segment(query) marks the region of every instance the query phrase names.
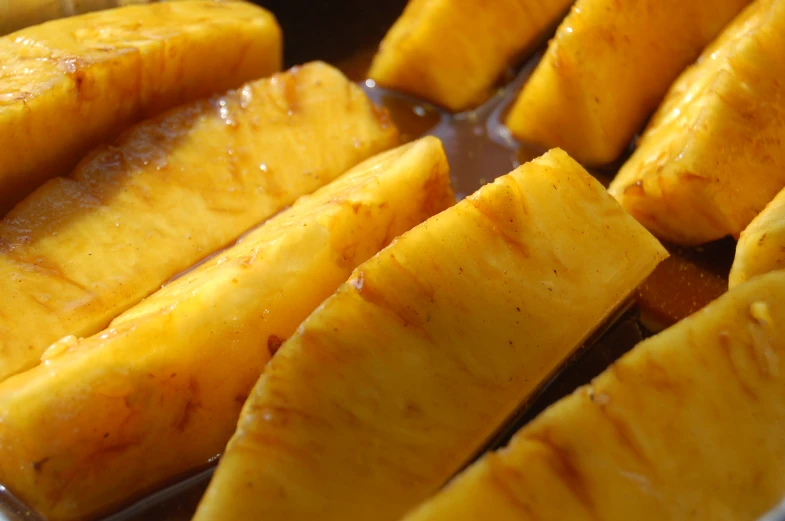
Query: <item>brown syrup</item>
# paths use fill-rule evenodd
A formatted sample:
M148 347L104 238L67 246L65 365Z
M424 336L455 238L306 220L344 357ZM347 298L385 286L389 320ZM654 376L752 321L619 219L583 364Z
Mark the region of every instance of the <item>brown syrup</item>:
M337 2L303 2L286 0L256 2L272 10L278 17L286 36L287 66L319 59L335 64L349 77L360 84L373 101L387 108L406 142L427 134L441 138L450 163L455 192L460 198L472 193L484 184L541 154L545 150L513 141L502 124L503 115L539 59L539 54L532 53L524 65L510 72L495 95L477 110L458 114L449 114L429 104L402 94L382 89L365 80L365 74L378 42L405 5L406 0L379 2L352 0ZM635 301L622 311L569 359L564 365L488 444L488 449L503 445L515 431L549 405L589 381L644 338L694 312L725 292L735 242L726 240L694 249L669 248L671 255L637 291ZM213 471L207 469L148 496L102 521L184 521L190 519ZM40 519L0 487L0 520L4 515L11 521ZM592 173L607 187L618 165Z

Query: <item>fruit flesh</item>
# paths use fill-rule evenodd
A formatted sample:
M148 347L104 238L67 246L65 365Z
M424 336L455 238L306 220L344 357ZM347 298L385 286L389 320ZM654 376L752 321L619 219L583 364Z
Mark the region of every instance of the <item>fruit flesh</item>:
M67 174L89 150L101 143L108 143L132 124L180 104L238 87L245 82L271 74L281 68L281 32L274 17L265 10L244 2L190 1L127 7L63 19L24 29L0 38L0 149L4 154L0 166L0 215L4 214L25 196L50 178Z
M70 177L51 180L23 202L0 223L0 277L7 282L0 303L0 379L38 364L40 354L52 343L67 335L88 336L104 328L111 320L194 263L236 239L241 233L293 202L298 196L309 193L373 154L397 144L397 130L360 90L330 66L315 62L268 79L256 81L226 95L186 105L132 128L114 145L97 149L77 167Z
M270 357L297 325L350 275L353 268L387 244L392 238L453 203L448 167L439 140L429 138L374 157L246 235L241 242L168 285L115 320L108 329L88 339L64 341L47 351L45 364L0 383L0 482L50 521L91 518L173 478L198 469L223 450L234 429L242 403Z
M594 166L608 164L620 157L678 75L750 0L578 0L550 43L547 51L514 105L506 122L513 135L519 139L546 147L561 146L582 164Z
M785 184L785 151L780 144L785 137L785 96L780 81L785 73L785 3L778 0L759 0L738 17L704 53L696 65L686 71L675 83L641 139L637 150L622 168L610 187L611 192L625 208L656 235L671 242L688 245L705 243L730 235L736 237L779 191Z
M498 521L555 519L586 520L755 520L779 501L785 488L785 449L781 442L781 428L785 421L785 386L781 385L785 367L785 272L760 277L731 291L707 307L655 337L645 340L591 383L557 403L516 434L508 447L484 456L439 493L406 517L404 521L421 521L493 519Z
M735 255L729 278L729 287L733 288L756 276L773 271L785 269L785 189L778 195L750 224L742 233L737 244Z
M235 432L194 519L339 520L366 519L395 520L436 490L474 454L523 400L622 302L666 254L658 242L620 208L593 178L561 151L554 151L500 179L407 233L355 271L354 276L306 320L273 359L246 404Z
M520 53L535 44L543 34L568 8L572 0L497 0L491 3L475 0L462 1L450 0L411 0L403 13L385 37L368 74L378 85L414 95L454 111L459 111L473 108L489 97L494 85L506 68L513 64Z

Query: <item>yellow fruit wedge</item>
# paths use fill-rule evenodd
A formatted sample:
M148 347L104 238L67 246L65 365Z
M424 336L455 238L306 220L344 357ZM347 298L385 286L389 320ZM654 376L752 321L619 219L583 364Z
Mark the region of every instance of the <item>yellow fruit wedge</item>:
M785 272L760 277L727 293L701 311L638 346L585 387L557 403L516 434L508 447L480 459L437 495L406 517L404 521L465 521L483 519L498 521L586 520L621 521L682 521L755 520L778 502L785 492L785 445L781 442L785 415Z
M546 147L560 146L585 165L603 165L616 160L630 143L678 75L750 0L578 0L550 43L547 52L524 88L507 119L507 124L514 137Z
M410 0L403 14L392 27L383 41L368 74L378 85L415 95L454 111L470 109L481 103L491 95L493 86L508 66L512 65L519 54L536 43L543 34L568 8L573 0L498 0L491 2L476 0Z
M274 357L245 405L236 431L196 514L195 520L395 520L435 491L478 451L499 426L628 296L666 254L657 241L618 206L597 181L561 151L553 151L506 176L407 233L355 271L352 278L307 319Z
M785 269L785 190L782 190L750 224L742 233L737 244L734 261L729 276L729 287L732 288L756 276L773 271Z
M199 468L223 450L236 425L241 406L269 358L305 317L349 277L352 270L399 234L453 203L447 163L439 140L430 137L372 158L245 236L241 242L178 279L116 319L107 330L88 339L63 341L49 349L45 364L0 383L0 482L50 521L80 520L93 517L177 476Z
M179 104L237 87L247 81L271 74L281 67L281 32L274 17L266 11L249 3L200 1L189 1L126 7L59 20L28 28L0 38L0 149L3 155L0 164L0 216L47 179L66 174L93 146L110 141L130 125Z
M324 64L316 63L247 85L226 95L186 105L129 130L114 146L100 148L84 160L69 177L49 181L0 222L0 278L5 281L0 301L0 379L38 364L39 356L50 344L67 335L88 336L102 329L116 316L207 255L236 239L241 233L370 156L397 144L397 130L360 90L336 70Z
M785 185L785 90L781 84L785 73L785 2L778 0L759 0L740 15L715 43L706 50L696 65L686 71L674 85L641 139L637 150L623 167L610 187L611 192L629 212L657 235L672 242L689 245L705 243L729 235L737 236Z

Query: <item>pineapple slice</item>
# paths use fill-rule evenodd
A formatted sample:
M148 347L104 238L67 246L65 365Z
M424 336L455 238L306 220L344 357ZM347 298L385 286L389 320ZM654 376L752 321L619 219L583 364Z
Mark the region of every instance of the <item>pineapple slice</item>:
M484 101L490 94L495 82L522 51L536 43L537 39L567 10L573 0L497 0L493 2L444 0L410 0L404 12L383 41L370 69L369 76L380 85L415 95L454 111L470 109Z
M775 198L750 224L742 233L737 244L735 256L729 278L729 287L733 288L755 276L772 271L785 269L785 190L782 190Z
M562 151L553 151L489 185L457 205L412 230L355 271L351 279L307 319L271 362L243 409L237 429L195 517L197 521L232 519L299 520L395 520L436 490L475 453L495 430L630 293L666 254L658 242L616 204L600 185Z
M753 520L775 505L785 491L785 446L782 442L782 428L785 423L785 272L760 277L729 292L698 313L641 344L591 383L550 408L516 434L508 447L483 457L433 498L406 517L405 521L453 521L487 519L497 521L573 520L637 521Z
M507 125L516 138L549 147L560 145L583 164L598 165L610 163L621 155L677 76L750 0L578 0L570 14L563 22L541 62L524 88L507 119Z
M222 451L234 429L243 402L263 368L282 341L293 333L298 324L348 277L353 269L399 234L453 203L447 163L439 140L430 137L371 159L245 236L240 243L167 286L113 322L108 330L83 341L72 340L54 345L41 366L4 381L0 386L0 481L50 521L74 520L93 516L171 478L204 465L213 456Z
M397 144L397 131L356 86L331 67L316 62L269 79L257 81L221 97L184 106L132 129L114 146L101 148L80 164L70 177L51 180L13 210L0 224L0 278L6 282L0 302L0 379L38 364L40 355L51 343L67 335L87 336L101 330L116 316L159 288L161 284L212 252L236 239L241 233L375 153Z
M244 2L187 1L121 8L60 20L21 30L0 39L0 146L3 156L0 166L0 215L49 178L66 174L93 146L110 140L133 123L179 104L231 88L277 71L281 64L281 32L273 16L265 10Z
M729 235L737 236L779 191L785 184L785 98L782 79L785 75L785 2L778 0L759 0L740 15L715 43L706 50L697 64L685 72L674 85L640 141L638 149L623 167L610 187L611 192L629 212L656 234L670 241L682 244L701 244Z

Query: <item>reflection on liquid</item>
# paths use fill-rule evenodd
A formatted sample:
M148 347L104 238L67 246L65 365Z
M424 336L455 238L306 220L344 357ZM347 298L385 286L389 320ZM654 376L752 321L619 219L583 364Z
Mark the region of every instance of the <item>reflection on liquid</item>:
M520 88L533 69L539 57L535 57L505 84L499 88L493 97L475 110L456 114L449 114L431 105L402 94L380 88L369 80L364 83L366 92L373 101L387 108L405 140L411 140L426 134L438 137L442 140L450 164L454 190L459 200L474 192L484 184L509 172L521 164L540 155L545 150L534 146L522 145L512 139L502 122L504 114ZM352 65L359 65L353 60Z
M14 496L4 487L0 484L0 521L44 521L34 512L33 512Z

